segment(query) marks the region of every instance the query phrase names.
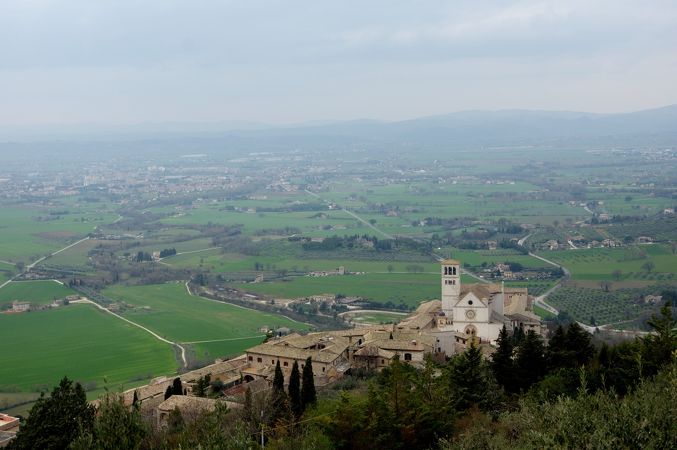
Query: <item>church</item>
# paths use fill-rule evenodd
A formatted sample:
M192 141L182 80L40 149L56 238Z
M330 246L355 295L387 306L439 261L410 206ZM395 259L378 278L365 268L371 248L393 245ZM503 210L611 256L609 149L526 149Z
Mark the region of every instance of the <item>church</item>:
M529 296L527 288L507 288L502 284L482 283L462 284L461 279L461 262L449 259L441 261L441 300L435 300L421 304L414 314L401 322L397 327L403 331L421 330L436 337L436 352L450 355L456 353L470 341L487 344L494 344L503 326L512 331L520 327L525 331L532 330L542 333L542 325L540 319L533 311L533 298Z

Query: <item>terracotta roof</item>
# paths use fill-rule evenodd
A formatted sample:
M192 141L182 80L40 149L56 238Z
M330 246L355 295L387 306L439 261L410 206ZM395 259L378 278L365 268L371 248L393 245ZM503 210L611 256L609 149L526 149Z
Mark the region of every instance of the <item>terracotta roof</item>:
M246 354L259 354L273 357L292 358L298 360L304 360L308 357L311 357L313 361L328 363L335 361L341 355L334 352L326 350L312 350L300 349L292 346L276 345L268 343L264 343L246 350Z
M425 302L420 304L416 311L416 313L431 313L441 309L443 303L439 300L433 300L431 301Z

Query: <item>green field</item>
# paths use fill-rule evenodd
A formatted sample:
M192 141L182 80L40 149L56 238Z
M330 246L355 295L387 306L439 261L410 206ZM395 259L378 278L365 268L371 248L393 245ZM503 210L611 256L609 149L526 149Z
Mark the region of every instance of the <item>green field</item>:
M121 313L125 317L150 329L167 339L181 343L189 343L199 341L218 341L214 342L192 344L200 357L209 357L213 358L237 355L247 348L261 341L264 334L259 330L263 325L271 328L283 326L293 329L302 330L308 329L307 325L296 322L281 316L242 308L225 303L210 300L188 294L183 283L169 283L169 284L127 287L123 286L116 286L105 289L103 294L112 299L123 301L136 307Z
M614 271L620 270L621 272L619 280L645 280L649 282L675 280L677 275L677 254L673 254L670 246L656 244L617 248L599 248L548 252L543 254L547 258L561 264L571 271L573 280L615 280ZM652 262L655 266L650 273L642 266L648 262Z
M63 214L55 214L55 210L61 210L58 208L4 206L2 212L2 223L0 223L0 259L4 260L29 262L64 247L69 244L84 237L89 233L93 231L95 226L108 223L116 217L112 214L82 209L75 209Z
M13 300L29 301L34 304L41 305L50 304L56 299L60 299L70 295L78 294L75 291L53 280L45 280L43 281L15 281L11 282L4 287L0 289L0 305L7 304L11 304Z
M331 259L293 258L278 257L266 255L252 256L230 253L221 254L219 250L189 254L168 258L164 262L174 267L192 268L201 266L216 273L239 272L255 272L256 262L262 267L259 271L273 271L280 270L309 272L314 271L331 270L343 265L348 272L387 273L391 268L393 272L407 272L408 266L415 265L422 267L424 272L438 273L440 269L439 263L398 261L385 261L351 260L343 258Z
M119 319L98 310L90 305L70 305L59 309L18 314L0 314L0 341L4 343L2 352L0 368L0 390L6 391L15 388L25 391L35 391L40 388L53 386L65 375L84 383L95 382L98 389L107 383L111 388L147 380L154 376L176 372L177 364L171 346L156 339L147 333Z
M240 284L232 284L233 287L250 292L275 296L282 298L294 298L322 294L342 294L346 296L358 296L379 303L391 302L397 305L403 303L410 307L415 307L423 301L439 298L440 294L440 275L436 273L371 273L360 275L353 275L318 277L297 277L285 282L271 282ZM467 277L463 277L463 283L473 283L474 279Z

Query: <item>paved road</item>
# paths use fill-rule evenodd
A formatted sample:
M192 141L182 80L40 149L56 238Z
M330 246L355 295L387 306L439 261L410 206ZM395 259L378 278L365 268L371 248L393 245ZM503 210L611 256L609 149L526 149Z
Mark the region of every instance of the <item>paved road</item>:
M26 271L29 271L38 264L47 259L58 254L75 246L81 243L90 239L89 237L86 237L82 239L65 247L39 259L30 264L26 266Z
M103 311L116 317L121 320L122 320L147 332L157 339L161 341L169 344L175 346L181 350L181 358L183 362L184 367L187 367L187 364L185 348L178 343L168 340L160 336L151 330L141 325L119 315L115 313L93 301L87 298L81 298L81 299L72 301L69 303L91 304Z
M532 236L532 233L530 233L518 240L518 245L520 246L524 246L525 243L528 238Z
M529 251L529 255L546 263L555 267L561 268L564 273L564 277L556 284L540 296L536 297L535 302L536 304L549 312L553 314L558 314L559 312L557 309L546 303L545 299L556 290L560 288L562 284L565 280L569 279L571 274L569 270L557 263L535 254Z

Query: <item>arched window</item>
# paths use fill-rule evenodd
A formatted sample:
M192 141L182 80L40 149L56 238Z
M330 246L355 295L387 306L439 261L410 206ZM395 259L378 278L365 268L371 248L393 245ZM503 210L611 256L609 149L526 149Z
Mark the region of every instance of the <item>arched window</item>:
M469 325L465 328L464 332L469 335L474 336L476 336L477 332L476 328L474 327L475 326Z
M453 275L456 275L456 267L453 267L453 269L452 267Z

